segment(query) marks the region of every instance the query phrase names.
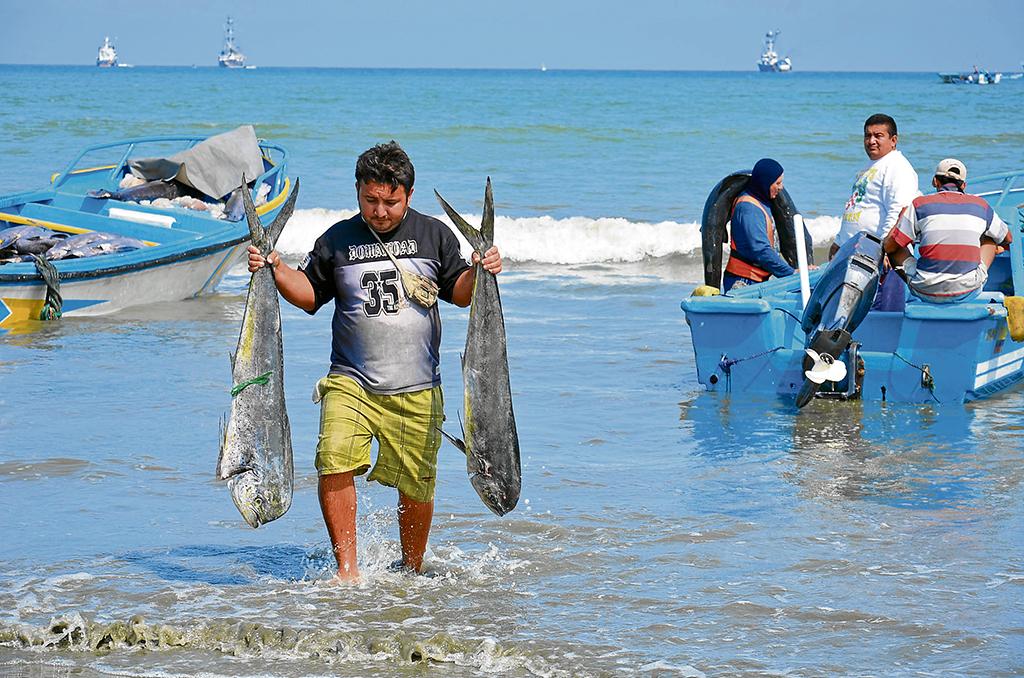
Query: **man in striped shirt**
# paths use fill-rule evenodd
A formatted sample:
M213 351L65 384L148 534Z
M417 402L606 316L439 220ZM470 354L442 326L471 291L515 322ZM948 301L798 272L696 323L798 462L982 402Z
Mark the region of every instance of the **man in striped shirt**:
M984 199L965 193L967 172L964 164L956 159L950 158L941 161L937 167L932 182L937 192L931 195L918 197L902 212L898 221L884 240L883 247L893 266L902 271L912 293L921 300L936 303L956 303L975 299L984 286L998 246L1006 246L1012 238L1007 226ZM913 256L910 248L917 243L918 257Z

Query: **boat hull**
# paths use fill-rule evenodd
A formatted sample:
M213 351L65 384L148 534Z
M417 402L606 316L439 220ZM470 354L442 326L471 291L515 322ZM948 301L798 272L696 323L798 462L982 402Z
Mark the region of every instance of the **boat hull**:
M159 262L122 270L101 270L79 277L61 279L60 292L63 299L62 314L71 317L105 315L132 306L192 298L212 291L231 267L241 262L244 257L246 242L224 246L190 258ZM45 299L46 285L37 280L0 281L0 330L8 329L26 321L38 319Z
M960 403L993 395L1024 379L1024 342L1012 341L1007 326L1007 312L997 292L992 302L941 306L912 301L904 312L869 312L854 334L863 366L859 396L866 400L921 403L927 402ZM802 313L797 292L790 301L770 301L764 298L692 297L681 302L694 346L698 379L709 391L772 394L794 398L804 382L804 349L806 335L797 319Z

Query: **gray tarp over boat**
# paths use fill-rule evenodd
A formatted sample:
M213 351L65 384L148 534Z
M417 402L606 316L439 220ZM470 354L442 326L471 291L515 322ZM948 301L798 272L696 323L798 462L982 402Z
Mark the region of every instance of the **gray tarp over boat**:
M147 181L160 180L175 180L193 188L214 199L221 199L240 185L243 174L250 182L263 174L264 168L258 141L253 126L243 125L234 130L211 137L191 148L167 158L143 158L129 161L129 167L133 174Z

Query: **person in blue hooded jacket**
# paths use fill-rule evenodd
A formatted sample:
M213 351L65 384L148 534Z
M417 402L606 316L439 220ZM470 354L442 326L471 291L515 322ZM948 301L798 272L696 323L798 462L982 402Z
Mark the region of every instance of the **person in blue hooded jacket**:
M730 231L730 256L723 278L723 291L727 292L734 287L739 287L765 281L772 276L782 277L794 274L794 269L784 260L775 247L775 226L771 211L770 202L783 190L784 172L782 165L770 158L763 158L756 163L744 191L734 200Z

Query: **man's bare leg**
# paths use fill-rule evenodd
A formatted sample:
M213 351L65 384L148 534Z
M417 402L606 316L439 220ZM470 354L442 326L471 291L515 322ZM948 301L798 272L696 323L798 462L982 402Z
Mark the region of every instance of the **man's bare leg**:
M433 500L426 502L416 502L399 492L398 518L400 537L404 566L416 572L420 572L431 526L434 504Z
M343 473L319 476L319 499L324 519L338 566L337 579L348 582L358 580L359 576L356 560L356 520L357 502L352 471Z

